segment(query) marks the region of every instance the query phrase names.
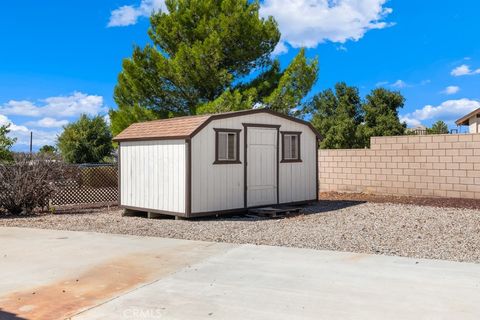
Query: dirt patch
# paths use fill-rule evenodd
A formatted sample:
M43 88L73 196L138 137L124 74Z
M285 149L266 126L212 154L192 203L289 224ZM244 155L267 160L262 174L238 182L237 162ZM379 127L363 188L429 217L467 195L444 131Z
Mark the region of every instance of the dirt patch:
M347 193L327 192L320 193L320 200L340 201L355 201L364 202L383 203L406 204L424 206L428 206L448 208L463 208L480 210L480 200L473 199L453 198L440 198L418 197L403 196L383 195L379 195L360 193Z
M95 266L76 276L65 279L46 285L19 292L15 292L0 298L0 319L2 312L13 315L18 319L64 319L74 315L88 308L99 304L142 285L156 280L188 266L195 261L195 257L180 253L198 246L198 244L177 246L174 250L162 250L158 253L149 252L136 254L130 254L110 260Z

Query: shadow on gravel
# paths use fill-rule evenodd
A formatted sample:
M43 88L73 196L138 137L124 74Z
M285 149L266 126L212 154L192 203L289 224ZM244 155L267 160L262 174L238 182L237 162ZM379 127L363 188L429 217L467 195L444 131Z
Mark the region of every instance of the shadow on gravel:
M25 219L36 218L45 214L8 214L0 212L0 220L16 219L19 218ZM4 319L0 317L0 320L2 320ZM1 316L1 312L0 314Z
M0 311L0 319L3 320L27 320L27 319L22 317L18 317L18 316L12 313L4 311L1 308Z
M94 207L80 207L66 207L56 208L53 210L37 210L32 213L10 214L0 210L0 220L5 219L22 219L37 218L46 216L57 215L90 215L94 214L114 212L119 210L119 206L101 207L96 206ZM0 320L4 320L1 317Z
M189 221L244 221L242 222L265 220L289 218L305 215L319 214L339 210L350 207L366 203L366 201L349 201L321 200L306 205L296 206L291 206L285 205L279 207L301 208L300 213L294 213L283 216L273 217L274 218L257 215L246 211L229 214L189 219Z

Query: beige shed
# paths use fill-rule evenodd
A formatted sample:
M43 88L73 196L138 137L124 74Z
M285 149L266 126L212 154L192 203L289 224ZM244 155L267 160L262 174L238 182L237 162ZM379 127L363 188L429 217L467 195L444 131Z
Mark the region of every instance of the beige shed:
M180 217L196 217L244 210L248 208L286 204L296 204L314 201L318 199L318 177L317 152L320 136L311 123L266 109L255 109L221 114L179 117L133 124L114 138L119 144L119 167L120 206L126 209L172 215Z

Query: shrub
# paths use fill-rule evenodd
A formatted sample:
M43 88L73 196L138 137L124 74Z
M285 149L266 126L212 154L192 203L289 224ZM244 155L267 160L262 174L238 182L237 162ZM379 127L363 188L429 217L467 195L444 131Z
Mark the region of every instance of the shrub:
M58 148L64 160L69 163L79 164L84 163L98 163L103 161L105 157L110 156L113 150L112 139L111 133L109 127L102 116L89 117L85 114L80 116L78 121L65 126L63 131L58 138Z
M37 208L44 208L48 206L49 201L57 190L57 182L61 182L64 178L65 166L63 162L48 155L43 155L15 154L14 161L10 164L0 164L0 207L13 214L30 213Z
M16 138L10 138L7 134L11 132L9 131L10 124L6 125L1 125L0 128L0 163L7 163L11 161L12 161L13 157L12 156L13 154L11 150L12 145L16 142Z

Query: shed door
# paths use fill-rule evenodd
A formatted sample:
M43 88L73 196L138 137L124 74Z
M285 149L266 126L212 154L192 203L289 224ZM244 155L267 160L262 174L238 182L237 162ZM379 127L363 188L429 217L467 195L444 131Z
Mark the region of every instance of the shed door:
M277 167L278 163L277 158L277 129L273 128L248 127L247 138L247 203L247 207L276 204L277 202Z

